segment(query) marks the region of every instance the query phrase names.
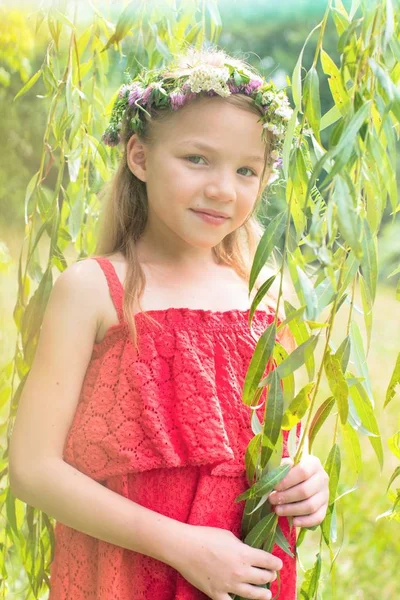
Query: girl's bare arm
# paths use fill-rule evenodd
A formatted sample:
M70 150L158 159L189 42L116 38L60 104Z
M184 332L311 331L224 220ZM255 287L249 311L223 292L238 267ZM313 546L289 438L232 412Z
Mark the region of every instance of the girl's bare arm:
M90 360L104 302L110 301L104 277L96 261L87 260L73 265L60 275L53 288L45 313L35 358L20 399L18 411L10 442L9 463L11 488L16 497L48 514L64 524L101 540L151 556L172 565L186 531L190 526L150 510L108 489L65 462L62 457L65 440L76 410L84 377Z

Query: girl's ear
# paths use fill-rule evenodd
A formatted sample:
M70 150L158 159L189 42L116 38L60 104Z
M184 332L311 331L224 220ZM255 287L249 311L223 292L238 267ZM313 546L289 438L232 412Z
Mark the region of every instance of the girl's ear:
M129 168L134 175L139 179L145 183L147 175L146 168L146 156L145 147L139 140L137 134L133 134L129 140L127 144L127 163Z

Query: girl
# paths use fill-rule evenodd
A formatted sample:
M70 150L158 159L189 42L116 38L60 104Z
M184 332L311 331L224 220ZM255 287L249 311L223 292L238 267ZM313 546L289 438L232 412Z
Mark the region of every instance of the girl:
M294 600L296 592L296 561L277 547L270 553L246 545L240 540L243 505L234 499L248 488L243 455L252 436L249 407L242 403L243 382L256 341L275 316L268 305L256 312L249 330L248 272L261 229L253 215L279 161L285 125L291 114L285 95L244 64L220 51L189 52L167 69L143 73L132 82L121 87L104 140L109 145L124 143L124 153L112 185L95 256L73 264L57 278L46 311L34 362L23 392L10 446L10 482L16 496L55 518L55 554L51 565L50 600L202 600L230 600L229 594L264 600L277 592L277 571L281 571L281 600ZM317 526L325 516L328 497L328 478L318 458L308 455L292 470L269 497L294 553L296 527L290 530L287 516L294 516L294 526ZM272 581L271 592L262 586Z

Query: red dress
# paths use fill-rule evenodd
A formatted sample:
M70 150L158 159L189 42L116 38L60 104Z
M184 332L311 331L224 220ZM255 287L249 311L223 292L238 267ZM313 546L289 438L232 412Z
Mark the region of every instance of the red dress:
M253 435L250 423L251 409L243 404L241 396L246 371L258 338L274 317L269 311L259 310L255 313L251 332L248 325L248 310L231 310L220 312L200 309L174 308L147 311L163 326L161 331L139 313L135 317L139 339L139 353L133 348L122 312L123 288L111 262L105 258L96 258L105 275L120 322L110 328L101 342L94 344L92 356L86 372L77 409L64 446L64 461L114 491L150 509L182 522L229 529L241 540L241 524L244 502L235 503L235 498L248 488L244 463L245 450ZM142 554L103 541L56 522L55 527L55 551L50 570L50 600L203 600L208 597L185 580L181 574L167 564ZM273 553L282 559L280 600L296 600L296 562L275 545ZM287 518L280 516L279 521L294 554L296 529L289 530ZM274 595L278 589L276 579L270 588ZM286 443L282 454L287 456Z

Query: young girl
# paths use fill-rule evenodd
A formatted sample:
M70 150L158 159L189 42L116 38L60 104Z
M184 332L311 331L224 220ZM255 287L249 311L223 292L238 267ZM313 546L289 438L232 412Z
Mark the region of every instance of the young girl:
M242 402L243 381L258 339L275 315L268 305L256 311L249 329L248 275L261 228L253 216L267 182L273 179L290 110L285 95L244 64L219 51L190 51L165 70L145 71L131 83L122 86L103 140L110 145L124 143L124 154L112 184L96 255L72 265L57 278L46 310L34 363L24 388L10 446L10 482L16 496L55 518L55 554L51 565L50 600L229 600L232 593L248 599L266 599L277 593L277 570L281 576L280 600L294 600L296 593L296 562L276 545L271 554L241 542L241 525L244 503L234 501L248 487L243 456L251 437L251 409ZM294 553L296 528L290 530L287 516L294 516L294 526L313 526L324 520L328 497L328 477L317 457L306 455L269 497ZM271 592L262 586L272 581ZM284 460L290 460L284 444Z

